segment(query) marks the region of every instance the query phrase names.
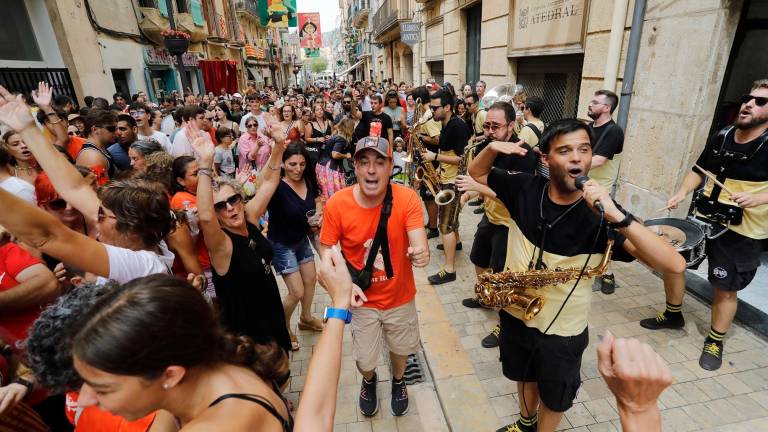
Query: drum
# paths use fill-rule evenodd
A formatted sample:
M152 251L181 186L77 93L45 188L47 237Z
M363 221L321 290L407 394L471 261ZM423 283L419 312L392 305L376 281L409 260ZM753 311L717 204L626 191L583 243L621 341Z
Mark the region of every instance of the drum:
M644 223L650 230L654 232L677 249L677 250L684 258L688 268L696 268L705 258L705 234L701 227L697 224L687 220L672 218L647 219Z

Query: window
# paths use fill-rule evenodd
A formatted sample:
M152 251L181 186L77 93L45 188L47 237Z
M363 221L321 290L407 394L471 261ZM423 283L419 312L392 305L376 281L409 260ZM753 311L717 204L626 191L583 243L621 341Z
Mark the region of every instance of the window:
M180 13L190 13L190 6L188 2L188 0L176 0L177 12Z
M42 57L28 13L24 4L24 0L4 0L3 12L0 16L0 59L5 60L28 61L43 61Z

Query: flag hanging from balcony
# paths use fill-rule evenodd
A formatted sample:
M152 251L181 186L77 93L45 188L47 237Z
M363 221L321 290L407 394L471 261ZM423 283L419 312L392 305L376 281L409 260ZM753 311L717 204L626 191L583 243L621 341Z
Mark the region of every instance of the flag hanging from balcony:
M296 0L258 0L259 6L259 14L262 26L269 27L278 27L282 28L293 27L297 27Z
M322 47L322 34L320 24L320 14L316 12L312 12L310 13L298 13L298 20L300 44L302 48L316 49Z

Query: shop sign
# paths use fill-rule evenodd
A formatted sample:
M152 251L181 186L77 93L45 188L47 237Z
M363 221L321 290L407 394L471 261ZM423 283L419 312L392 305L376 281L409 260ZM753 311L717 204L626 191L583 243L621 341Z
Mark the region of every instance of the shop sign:
M511 21L508 47L510 56L562 54L583 52L584 29L588 12L588 0L516 0L514 4L513 16Z
M176 56L170 55L166 49L153 47L144 47L144 60L147 65L156 66L176 66ZM182 55L184 66L190 66L197 67L199 63L199 60L196 54L191 52L187 52Z
M420 42L420 23L408 22L404 22L400 24L400 38L402 43L412 46Z

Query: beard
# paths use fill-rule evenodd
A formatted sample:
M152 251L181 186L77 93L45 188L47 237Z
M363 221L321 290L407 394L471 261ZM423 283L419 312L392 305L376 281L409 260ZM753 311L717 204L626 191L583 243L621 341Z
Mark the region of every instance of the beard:
M734 126L738 129L742 130L751 129L768 123L768 117L760 117L753 115L743 120L737 117L736 122L735 120Z
M594 113L590 110L588 110L587 114L591 119L596 120L599 116L599 114Z

